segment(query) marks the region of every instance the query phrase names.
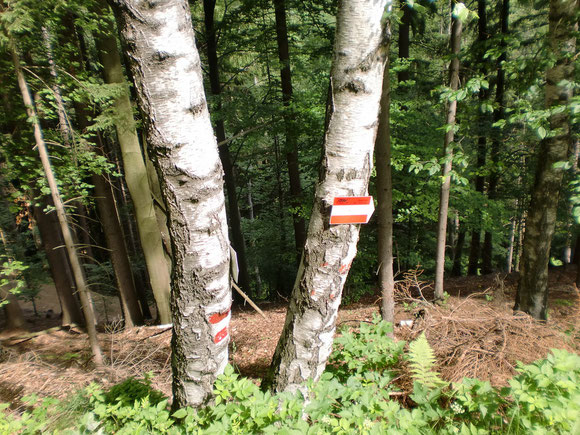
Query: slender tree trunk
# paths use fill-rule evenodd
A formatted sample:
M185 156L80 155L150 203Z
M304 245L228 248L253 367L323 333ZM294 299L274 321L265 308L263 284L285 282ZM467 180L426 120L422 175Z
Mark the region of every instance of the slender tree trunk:
M298 155L298 143L292 105L293 93L291 70L290 63L285 4L285 0L273 0L275 10L276 30L279 60L281 65L280 75L281 75L282 98L284 109L284 114L286 143L285 147L287 160L290 185L290 202L293 209L292 215L294 227L295 241L297 256L297 262L299 262L306 238L306 226L303 214L300 210L302 205L302 191L299 168Z
M12 57L19 86L29 119L31 119L33 124L35 141L51 193L67 251L71 265L72 270L81 301L91 348L93 355L93 360L96 366L101 366L103 362L102 354L97 335L95 324L95 318L90 299L89 291L85 279L81 264L76 250L73 243L72 234L69 227L66 214L51 167L48 154L34 107L32 99L20 65L20 61L14 47L11 47Z
M233 247L236 251L239 269L238 284L246 291L250 292L251 290L245 239L242 230L238 199L236 190L237 186L234 167L230 153L229 146L226 142L218 148L224 172L224 177L228 202L228 215L232 237ZM206 44L208 60L211 94L218 97L216 108L219 113L221 109L221 103L219 99L221 92L221 87L218 62L216 33L214 23L215 0L204 0L204 12L206 35ZM218 143L223 143L226 139L225 126L223 120L218 118L215 124L215 131Z
M510 220L510 232L509 237L508 252L506 260L506 269L507 273L511 273L512 271L513 258L514 248L515 233L516 223L516 219L515 217Z
M222 372L228 361L229 321L231 315L230 264L228 233L222 177L223 173L203 89L202 73L188 6L186 0L163 0L153 3L140 0L114 0L113 5L129 57L141 108L146 124L150 154L159 174L169 218L169 227L173 250L173 319L172 358L174 407L201 405L211 397L214 379Z
M254 222L254 209L252 193L252 183L250 177L247 182L247 197L249 214L248 218L250 222ZM254 263L254 274L256 282L256 294L258 297L262 297L262 281L259 266L256 260ZM251 242L250 246L253 247L255 243Z
M386 1L351 0L342 2L339 8L331 77L332 87L329 122L326 132L321 174L317 190L306 243L283 330L274 355L269 376L263 383L277 391L296 391L307 378L318 379L323 371L332 348L335 325L343 287L356 251L359 232L359 225L344 225L328 226L333 199L338 196L357 196L366 194L371 171L385 55L380 19L386 6Z
M450 189L451 182L450 173L452 166L453 150L454 130L457 105L457 100L447 102L447 112L446 123L448 127L444 142L443 153L445 160L442 170L443 182L441 187L437 237L436 267L434 291L436 299L442 299L444 292L444 275L447 220ZM460 64L458 56L460 51L461 41L462 24L460 20L452 16L451 46L451 50L453 57L449 67L450 83L450 88L456 91L459 87L459 72Z
M498 60L496 94L495 100L497 107L493 115L493 121L496 122L505 118L505 89L506 85L504 63L507 59L506 46L505 38L500 43L502 52ZM488 198L491 202L497 198L497 188L499 180L499 174L498 170L500 149L501 145L501 130L495 129L491 143L491 159L492 163L488 186ZM493 237L491 232L487 231L485 233L482 257L482 269L484 274L492 273L493 269L492 261L493 255ZM502 0L500 13L501 33L503 38L508 37L509 11L509 0Z
M401 0L403 15L399 24L398 53L399 59L409 59L410 53L410 32L412 11L406 0ZM397 73L398 82L406 81L410 79L410 73L409 68L405 68Z
M56 213L52 212L47 214L43 211L41 207L34 206L34 215L40 235L47 260L61 306L62 314L61 325L68 325L73 324L84 325L84 320L83 316L73 292L75 286L70 269L69 262L65 249L62 248L64 243L62 237Z
M157 307L158 321L163 324L171 323L171 309L170 305L171 289L171 282L168 265L166 260L161 237L149 184L146 166L139 142L129 96L129 90L124 77L122 63L117 47L114 28L106 19L103 24L108 27L95 35L95 39L100 61L103 66L105 82L123 85L124 89L114 103L115 109L121 118L115 124L123 162L126 182L133 202L139 235L151 284ZM99 4L102 10L107 10L106 0L99 0Z
M568 204L566 220L566 242L564 247L562 260L564 264L570 264L572 261L572 244L574 220L573 214L574 206L573 202L569 200ZM577 137L574 137L572 147L571 145L572 153L572 177L577 178L579 172L578 165L580 145Z
M475 189L483 198L485 183L485 177L481 174L486 164L487 142L486 135L489 129L489 122L487 114L480 111L478 118L478 122L480 130L477 143L477 168L479 172L476 177L475 182ZM488 36L487 27L486 0L478 0L478 13L479 17L478 22L477 59L479 66L479 71L483 76L487 76L487 70L486 61L484 57L486 53ZM482 210L477 208L478 220L477 227L472 231L472 235L468 268L468 275L476 275L479 270L479 262L481 251L481 236ZM480 103L484 103L488 97L488 91L482 88L479 93L479 99Z
M394 311L395 307L394 294L393 251L392 177L391 160L390 119L390 94L389 57L390 40L385 49L387 54L383 79L379 122L375 146L377 202L378 234L378 253L379 271L378 276L382 299L381 308L382 319L394 325ZM388 23L386 31L390 37L390 27Z
M104 175L99 175L95 174L92 178L95 189L95 198L97 205L100 220L103 227L113 266L122 305L126 329L143 323L143 316L139 305L131 268L124 237L121 227L116 205L114 199L110 184Z
M553 165L567 160L571 142L568 112L552 113L550 117L550 128L553 136L541 140L537 171L526 226L523 253L520 266L520 276L514 309L525 312L537 319L547 320L548 278L548 265L550 257L550 247L557 217L557 209L563 173L563 169ZM562 82L574 80L574 62L572 57L575 52L575 40L574 33L578 27L575 17L578 5L577 0L550 0L548 43L551 50L557 57L557 63L547 71L546 82L546 108L551 109L558 106L567 106L572 96L571 88Z
M462 266L463 248L465 241L466 232L463 228L459 232L457 240L454 251L454 259L452 268L451 275L456 277L462 275Z

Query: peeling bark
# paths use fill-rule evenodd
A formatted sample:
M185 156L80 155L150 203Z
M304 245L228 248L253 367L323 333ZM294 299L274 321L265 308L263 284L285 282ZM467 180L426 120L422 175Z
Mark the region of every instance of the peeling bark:
M154 2L139 0L116 0L112 2L130 60L141 110L144 114L150 155L158 173L169 217L169 228L173 254L172 291L173 330L172 345L173 391L175 408L189 405L198 406L208 401L211 396L214 380L223 370L228 360L228 330L231 302L231 293L229 277L229 245L222 178L223 172L204 94L200 62L195 42L188 4L185 0L161 0Z
M263 383L277 391L296 391L304 381L310 378L317 380L324 370L332 347L336 321L344 284L356 252L359 233L359 225L343 225L329 226L329 216L334 196L366 196L372 164L385 55L383 32L380 21L387 1L344 0L340 3L331 75L332 89L330 105L331 111L325 139L321 176L316 190L315 201L308 231L308 236L293 291L283 331L274 355L269 376Z

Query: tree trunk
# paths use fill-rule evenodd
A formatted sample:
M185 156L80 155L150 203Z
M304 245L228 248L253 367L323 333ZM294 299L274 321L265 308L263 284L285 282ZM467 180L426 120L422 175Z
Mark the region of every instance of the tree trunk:
M110 184L105 176L95 174L92 178L95 189L95 198L99 216L110 252L111 259L120 296L122 302L122 306L126 329L143 323L143 316L139 305L131 268L124 237Z
M403 15L399 24L398 53L399 59L408 59L410 54L410 33L412 10L406 0L401 0L402 5ZM410 80L410 72L408 67L398 72L397 77L399 82Z
M450 173L452 166L453 150L454 130L457 105L457 101L454 100L447 103L447 113L446 122L448 129L444 139L443 153L445 160L442 170L443 182L441 186L437 236L436 266L434 290L435 299L442 299L444 292L444 278L445 256L447 221L450 187L451 182ZM449 67L450 85L451 90L457 90L459 87L459 72L460 64L458 56L460 51L462 24L458 18L452 16L451 45L451 50L453 57Z
M493 121L496 122L505 118L505 72L503 64L507 59L505 38L500 41L502 52L498 60L496 94L495 100L497 107L493 115ZM497 189L499 178L498 168L501 139L501 130L497 129L492 136L491 155L490 155L492 163L488 186L488 200L495 200L497 197ZM487 231L485 233L482 257L482 269L484 274L492 273L493 269L492 265L493 251L493 237L491 232ZM509 0L502 0L500 13L501 33L503 38L508 37L509 11Z
M462 275L462 264L463 248L465 241L466 232L463 228L459 232L457 240L454 251L454 259L452 268L451 275L456 277Z
M512 271L513 258L514 248L515 233L516 223L516 219L515 217L510 220L510 231L509 238L508 251L506 261L506 269L507 273L511 273Z
M73 324L84 325L84 319L76 298L73 293L75 287L66 252L62 247L64 243L62 237L56 213L52 212L47 214L43 211L41 207L34 206L34 215L40 235L47 260L61 306L62 314L61 325L68 325Z
M169 228L173 251L173 321L172 356L174 407L189 405L198 406L208 401L211 396L214 381L228 363L229 321L231 314L230 266L229 245L222 177L223 173L204 94L200 61L196 46L188 5L185 0L161 0L155 3L133 0L114 0L113 5L129 57L141 108L146 123L150 155L158 171L169 216Z
M93 360L96 366L101 366L103 362L102 354L97 335L95 324L95 318L90 299L89 291L85 279L81 264L76 250L73 243L72 234L69 227L65 210L59 193L57 184L50 163L48 154L30 92L21 69L20 62L15 48L11 46L12 58L19 86L29 119L31 119L33 124L35 141L51 193L67 251L71 265L72 270L81 301L84 314L89 341L93 355Z
M481 173L484 169L486 164L487 140L485 135L489 129L489 121L486 113L480 111L478 115L479 133L477 144L477 167L478 173L475 180L475 189L483 198L485 183L485 178ZM487 76L487 69L485 57L487 46L487 41L489 36L487 30L486 0L478 0L478 13L479 17L478 22L477 57L477 61L479 65L479 71L482 76ZM468 270L468 275L477 275L479 271L479 262L481 251L481 238L482 210L477 208L477 226L472 232ZM479 99L480 103L486 102L488 95L487 90L482 88L479 92Z
M283 331L274 354L270 373L263 383L277 391L296 391L307 378L318 379L323 372L332 347L335 325L343 287L356 252L359 230L359 225L343 225L329 226L331 206L335 197L366 195L372 164L385 54L380 20L387 1L350 0L342 2L339 8L331 77L332 87L329 123L326 131L321 173L309 226L308 236L292 295Z
M547 320L548 276L548 265L550 257L550 245L555 228L559 195L564 169L553 165L567 160L571 142L568 112L559 113L551 113L550 120L551 137L547 137L541 141L537 171L526 226L522 258L520 264L520 276L514 309L525 312L537 319ZM574 80L574 62L572 58L575 51L575 42L574 33L578 27L575 18L577 10L577 0L550 0L548 43L551 50L557 57L557 63L546 72L546 108L551 109L558 106L567 106L572 96L571 88L562 82Z
M0 286L0 302L8 302L2 306L4 311L6 322L3 331L6 333L13 333L25 331L28 329L24 317L23 313L18 301L18 298L13 294L4 286Z
M297 262L300 262L300 258L306 239L306 226L302 211L300 210L302 205L302 191L299 168L298 155L298 148L294 111L291 105L293 96L293 92L290 63L285 4L285 0L273 0L275 11L276 30L278 50L278 54L281 66L280 73L281 77L282 99L284 107L284 114L286 144L285 147L287 160L290 185L290 202L293 209L292 215L294 228L296 250L297 254Z
M248 269L248 261L246 251L246 244L242 230L238 199L236 190L237 186L234 167L228 144L225 143L218 148L224 172L224 177L227 194L230 227L232 234L233 249L236 251L239 269L238 282L241 288L251 293L250 279ZM221 87L218 62L216 34L214 24L215 0L204 0L204 14L206 33L206 40L211 94L218 97L216 108L219 113L221 109L221 103L219 99L221 92ZM226 139L225 126L223 120L218 118L215 124L215 131L218 143L223 143Z
M394 310L395 306L394 295L393 246L392 183L390 125L390 97L389 54L390 43L385 48L387 55L383 79L379 122L375 146L377 203L378 239L378 256L379 270L378 277L382 300L381 305L381 316L384 321L394 324ZM390 39L390 26L388 22L386 31Z
M171 323L171 309L170 305L171 289L171 282L168 265L166 260L161 237L148 180L148 174L136 131L131 102L129 98L129 90L124 77L122 63L117 47L114 29L107 20L103 20L107 28L95 33L95 40L100 61L103 66L106 83L123 85L125 89L113 103L120 118L115 125L123 162L126 182L133 202L139 235L151 284L157 307L158 321L163 324ZM107 7L105 0L99 0L99 5L104 11Z

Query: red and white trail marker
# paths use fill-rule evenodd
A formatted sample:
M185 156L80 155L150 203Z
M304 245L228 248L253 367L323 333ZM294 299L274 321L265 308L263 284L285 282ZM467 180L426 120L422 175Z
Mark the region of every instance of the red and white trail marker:
M367 224L374 211L374 204L372 196L365 196L363 197L335 197L333 203L330 220L330 224Z
M231 308L229 308L225 311L220 313L215 313L209 316L209 321L211 329L212 334L214 338L214 343L216 344L220 342L228 336L228 328L231 317Z

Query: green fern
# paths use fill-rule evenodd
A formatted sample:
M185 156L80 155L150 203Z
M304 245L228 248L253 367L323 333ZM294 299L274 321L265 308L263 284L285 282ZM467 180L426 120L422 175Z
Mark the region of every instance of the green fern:
M442 380L437 372L433 370L435 363L435 355L426 338L424 331L416 340L410 343L409 348L409 353L408 357L413 380L429 388L435 388L445 386L446 382Z

